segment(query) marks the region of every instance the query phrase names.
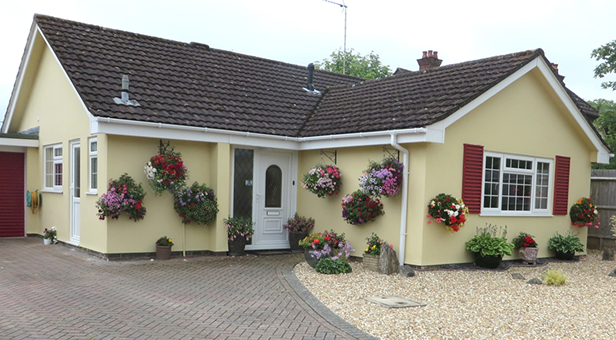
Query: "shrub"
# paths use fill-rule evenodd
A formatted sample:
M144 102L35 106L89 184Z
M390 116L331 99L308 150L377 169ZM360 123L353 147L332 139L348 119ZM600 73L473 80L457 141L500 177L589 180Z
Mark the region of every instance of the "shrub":
M482 256L497 256L512 255L513 244L507 242L506 233L507 235L507 228L488 225L484 228L476 228L477 235L470 240L466 242L466 250L475 253L481 253Z
M561 270L556 270L548 269L543 275L542 281L544 284L557 286L564 285L567 279L567 275Z
M584 251L584 246L581 242L578 236L572 235L564 236L557 233L556 235L549 239L548 248L553 250L558 251L565 253L569 252Z
M320 260L315 267L316 271L323 274L333 274L348 273L352 272L352 268L349 263L341 258L335 260L331 258L325 258Z

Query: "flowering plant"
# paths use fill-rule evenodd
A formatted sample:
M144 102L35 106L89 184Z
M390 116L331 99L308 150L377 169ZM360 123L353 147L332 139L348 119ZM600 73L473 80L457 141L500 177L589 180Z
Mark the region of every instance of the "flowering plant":
M444 223L447 228L453 233L459 231L461 227L463 227L467 219L468 209L460 198L460 201L448 194L440 193L429 202L431 203L427 206L428 218L433 218L436 223ZM427 222L431 224L431 221Z
M316 221L312 218L308 218L298 215L296 212L293 218L288 219L287 224L283 225L283 228L290 232L307 232L313 228Z
M228 240L235 240L236 238L243 237L248 241L252 236L254 232L253 225L251 218L237 217L230 217L232 218L225 219L224 222L227 228Z
M46 239L51 239L52 244L53 243L57 243L57 231L54 225L49 229L45 228L43 234L43 238Z
M145 193L140 183L136 184L133 178L125 173L119 179L109 181L108 191L100 196L96 204L98 211L99 220L104 220L106 216L116 220L122 212L126 212L135 222L144 218L146 210L142 203Z
M330 249L339 248L341 243L345 243L345 234L337 234L333 230L316 233L312 233L302 240L298 244L306 249L321 250L327 245Z
M306 174L304 174L304 178L302 182L302 187L317 195L320 198L328 196L338 195L341 182L340 178L341 174L338 168L333 165L320 165L320 164L313 168Z
M524 247L537 247L537 244L533 237L535 236L522 232L520 232L520 234L513 239L512 242L515 246L516 249Z
M204 185L206 184L200 185L196 182L189 187L185 187L174 193L174 207L176 211L182 219L182 223L187 223L195 222L198 224L208 224L214 220L218 211L218 206L216 197L213 190Z
M346 196L342 199L342 217L350 224L355 225L364 223L370 221L374 221L376 217L384 214L383 205L378 198L374 199L360 190L358 190Z
M174 244L171 238L167 238L167 236L165 236L160 238L156 241L156 245L159 246L173 246Z
M393 158L384 159L382 163L370 162L368 169L364 170L363 176L359 178L359 186L363 193L373 196L379 197L381 196L392 197L396 195L400 192L402 181L402 175L403 165Z
M591 202L591 198L582 197L571 207L569 215L571 219L572 225L575 225L579 227L590 226L594 225L595 228L599 228L600 223L598 222L599 214L597 209Z
M374 255L380 255L381 251L381 247L385 242L378 237L379 236L374 233L372 233L371 237L366 238L367 243L367 247L364 252L365 254ZM393 245L390 244L390 246L393 250Z
M165 144L160 143L159 150L159 154L151 157L149 162L145 165L144 171L150 183L155 194L160 195L166 190L173 192L184 186L188 176L188 169L184 166L180 153L174 151L174 148L169 143Z

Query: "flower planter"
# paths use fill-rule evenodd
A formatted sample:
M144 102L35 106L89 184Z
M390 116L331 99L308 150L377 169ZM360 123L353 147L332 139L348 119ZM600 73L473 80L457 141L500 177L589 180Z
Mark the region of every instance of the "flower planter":
M158 246L157 244L156 249L156 260L169 260L171 255L171 246Z
M233 240L228 240L228 256L241 256L245 255L245 251L246 239L243 237L237 237Z
M536 247L523 247L519 248L519 253L523 263L526 263L530 265L535 265L536 263L537 256L538 252L538 248Z
M482 255L478 252L474 253L475 257L475 264L478 266L485 268L497 268L500 264L502 261L502 256L498 256Z
M303 247L299 245L299 241L300 241L306 237L307 237L307 232L304 231L300 232L296 231L293 231L289 232L289 239L290 249L293 251L302 251Z
M321 256L321 258L317 259L316 256L313 256L315 250L309 249L305 249L304 251L304 255L306 260L310 266L314 268L318 263L321 259L332 256L331 252L329 255L330 256Z
M557 259L566 260L573 260L575 256L575 252L563 252L556 250L556 257Z
M363 254L363 264L365 269L373 271L379 272L379 267L380 255Z
M44 241L44 245L50 245L51 243L51 239L48 238L44 238L43 241Z

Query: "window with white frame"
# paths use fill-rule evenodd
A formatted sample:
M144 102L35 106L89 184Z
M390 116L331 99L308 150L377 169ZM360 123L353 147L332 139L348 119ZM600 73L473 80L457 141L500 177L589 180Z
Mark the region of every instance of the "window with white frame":
M549 214L549 203L550 199L549 192L551 191L550 176L553 160L540 158L496 153L492 152L484 152L484 159L483 196L482 213L515 214Z
M45 187L47 190L60 191L62 187L63 175L62 148L61 143L60 144L48 146L44 148L45 152L44 154L45 158Z
M97 139L92 137L89 141L89 182L90 188L89 186L89 191L93 193L97 192L98 166L97 157Z

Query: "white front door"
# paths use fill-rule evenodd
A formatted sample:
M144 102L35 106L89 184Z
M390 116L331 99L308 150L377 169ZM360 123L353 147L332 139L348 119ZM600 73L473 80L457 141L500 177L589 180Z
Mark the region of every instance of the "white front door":
M277 151L257 151L255 155L254 184L256 189L253 204L255 210L253 219L255 232L251 244L245 248L249 250L268 249L289 249L288 233L282 226L295 212L295 208L296 180L293 172L295 159L293 152Z
M70 167L70 244L79 245L80 239L80 144L77 140L70 143L71 148L70 159L71 164Z

